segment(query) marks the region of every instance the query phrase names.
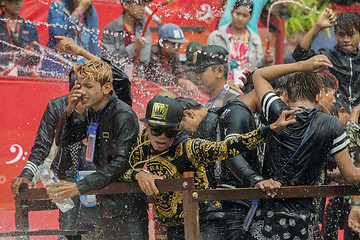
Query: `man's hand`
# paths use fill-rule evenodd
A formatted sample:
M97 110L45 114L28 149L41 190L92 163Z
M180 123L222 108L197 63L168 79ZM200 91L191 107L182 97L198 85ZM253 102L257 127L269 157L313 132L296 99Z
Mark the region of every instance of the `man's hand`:
M274 131L277 131L282 129L288 125L292 124L296 122L295 117L296 117L295 113L300 110L302 109L298 108L295 108L297 109L288 110L284 110L279 117L275 123L270 124L270 129Z
M259 182L254 186L258 188L259 188L268 195L268 196L273 198L277 193L278 189L280 189L281 185L281 183L272 179L267 179L269 180L264 180Z
M359 234L360 237L360 206L352 206L350 212L348 216L348 225L351 229Z
M82 48L71 38L70 38L63 36L55 36L55 37L58 41L58 49L62 52L63 52L67 51L73 55L80 55L81 53Z
M47 192L49 195L49 197L53 199L53 202L57 202L64 199L74 197L72 196L80 195L80 193L75 183L65 181L61 181L58 183L50 183L46 185L47 190L48 188Z
M318 18L317 22L316 23L316 27L322 30L323 29L331 27L335 25L336 24L336 20L337 18L335 13L330 9L326 8L321 14Z
M132 42L133 46L133 47L135 51L139 51L143 48L145 47L145 38L143 37L136 37L133 43Z
M67 116L70 116L71 114L75 109L77 105L81 99L83 92L81 89L81 84L80 84L76 81L74 86L69 93L68 98L68 105L66 109L66 112Z
M305 61L302 61L301 64L301 71L306 72L317 73L322 71L327 68L332 68L333 66L329 59L324 55L316 55Z
M149 196L155 195L159 193L159 191L156 186L155 184L155 180L158 179L163 180L163 177L158 176L150 173L143 172L141 171L135 175L136 180L137 180L140 187L145 194Z
M19 193L19 189L22 184L26 184L29 189L33 188L33 186L30 180L24 177L17 177L12 180L11 187L12 192L14 196L18 195Z

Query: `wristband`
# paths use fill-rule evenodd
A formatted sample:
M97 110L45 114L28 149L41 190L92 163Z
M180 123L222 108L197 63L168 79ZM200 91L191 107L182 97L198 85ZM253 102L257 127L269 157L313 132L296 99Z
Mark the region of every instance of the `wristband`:
M81 17L84 15L80 12L79 8L76 8L75 10L79 15Z

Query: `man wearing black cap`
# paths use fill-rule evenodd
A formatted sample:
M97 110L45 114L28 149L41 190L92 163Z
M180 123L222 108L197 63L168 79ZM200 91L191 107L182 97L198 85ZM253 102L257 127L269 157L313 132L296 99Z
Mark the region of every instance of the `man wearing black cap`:
M209 163L215 161L219 161L227 158L255 148L264 142L265 138L271 133L270 129L277 130L296 121L294 119L290 120L285 118L286 115L293 114L296 110L289 111L281 116L276 124L242 135L237 136L226 141L220 142L212 142L200 139L191 139L179 132L178 131L180 123L183 117L183 109L177 101L168 97L158 96L149 101L146 111L146 118L139 119L145 123L146 128L141 132L133 149L129 160L131 169L125 173L125 180L130 181L137 180L142 190L148 195L154 195L154 200L155 208L160 219L164 225L168 227L168 239L184 239L182 197L180 192L173 192L159 193L155 183L155 179L170 179L183 177L183 173L187 171L195 171L196 188L205 189L210 187L206 177L205 166ZM202 236L212 240L211 236ZM202 213L200 212L200 220Z
M227 83L227 77L229 69L227 55L228 57L228 51L224 47L216 45L209 45L195 52L193 59L193 63L189 70L195 71L195 78L199 88L204 93L209 96L209 101L204 105L209 108L216 107L221 107L225 104L230 100L233 100L240 96L240 94L230 88L230 87Z
M56 186L47 193L57 201L85 193L89 191L103 188L113 182L120 181L121 177L128 168L129 150L134 143L138 134L138 123L136 115L129 105L120 100L112 90L113 86L113 72L109 64L101 60L91 60L75 67L75 74L78 80L69 94L69 101L65 114L60 120L57 132L56 143L61 146L67 146L87 137L86 161L92 162L96 165L97 171L74 183L64 181L48 185L49 188ZM105 239L148 239L146 199L139 195L112 195L98 197L102 212L102 231ZM89 107L89 113L80 117L75 116L74 107L80 100L85 107Z

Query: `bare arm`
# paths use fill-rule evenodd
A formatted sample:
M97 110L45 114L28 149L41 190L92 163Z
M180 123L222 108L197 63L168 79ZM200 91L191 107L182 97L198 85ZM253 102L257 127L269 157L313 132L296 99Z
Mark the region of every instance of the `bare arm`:
M355 122L356 123L358 123L360 112L360 105L358 105L354 108L353 109L350 114L349 120L351 120Z
M333 67L331 63L326 56L322 55L317 55L305 61L300 61L295 63L287 64L275 65L259 69L254 72L253 78L254 88L256 92L258 99L261 100L266 93L270 91L274 91L272 87L269 82L274 80L282 76L295 72L299 71L308 72L315 72L313 73L319 72L329 67Z
M101 58L96 56L88 51L87 51L79 46L73 39L65 37L66 36L55 36L56 39L58 39L58 44L60 51L64 52L67 51L74 55L79 55L89 60L100 60Z
M345 181L349 183L359 183L360 181L360 168L355 167L355 166L351 160L350 156L347 149L345 149L334 155L334 159Z
M301 47L307 50L310 49L313 40L323 29L331 27L335 25L336 23L336 16L331 9L326 8L321 14L318 19L316 23L305 35L300 42Z

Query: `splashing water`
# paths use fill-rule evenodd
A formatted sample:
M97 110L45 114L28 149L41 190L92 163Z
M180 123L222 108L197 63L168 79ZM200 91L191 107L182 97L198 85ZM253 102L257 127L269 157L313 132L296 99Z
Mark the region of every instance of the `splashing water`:
M297 1L293 0L282 0L272 3L269 9L268 15L267 18L267 39L269 39L269 27L270 21L271 11L273 7L279 4L288 3L293 3L298 5L310 11L314 12L318 14L322 13L321 12L313 8L311 8Z

